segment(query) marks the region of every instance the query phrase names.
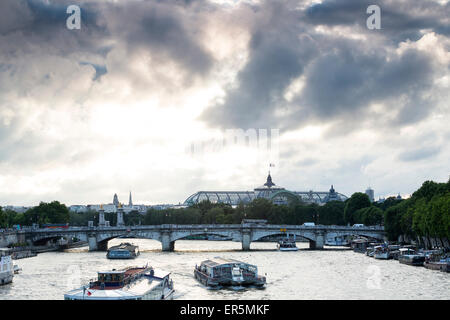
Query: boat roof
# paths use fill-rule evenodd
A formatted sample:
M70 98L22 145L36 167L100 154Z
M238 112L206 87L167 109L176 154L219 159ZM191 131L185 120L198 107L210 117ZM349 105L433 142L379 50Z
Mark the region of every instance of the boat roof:
M122 269L116 270L115 269L111 270L99 271L98 274L120 274L124 273L131 274L139 272L141 272L146 269L146 267L138 267L134 266L135 267L127 267ZM149 266L147 268L152 269L151 268L153 267Z
M229 264L248 264L234 259L228 259L219 257L215 257L215 258L203 261L202 264L211 267L216 267L220 265Z
M126 249L133 249L139 247L130 243L121 243L121 244L114 246L110 247L109 250Z
M109 290L96 289L86 288L86 291L84 293L84 298L92 300L112 300L131 299L140 297L150 290L159 285L164 277L168 276L171 273L163 270L154 270L154 276L150 277L146 276L138 279L130 284L120 288ZM83 287L76 289L71 291L64 295L66 297L79 299L83 299ZM88 290L92 294L88 297Z

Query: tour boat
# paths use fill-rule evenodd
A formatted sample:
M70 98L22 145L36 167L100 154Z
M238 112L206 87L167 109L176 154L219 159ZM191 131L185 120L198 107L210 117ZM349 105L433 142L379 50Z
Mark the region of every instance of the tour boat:
M356 238L358 239L353 239L351 242L351 248L352 248L354 252L365 253L366 253L368 245L368 240L363 238Z
M281 239L277 245L277 249L280 251L297 251L299 250L296 244L295 240L287 239L283 239L282 241Z
M12 258L11 254L9 249L0 249L0 285L4 285L12 282L13 280L14 274L14 270Z
M234 285L254 285L260 287L264 286L266 282L266 277L258 275L258 271L257 266L249 264L236 260L217 257L213 259L203 261L200 266L195 265L194 273L194 277L201 283L207 286L213 287L217 286L228 285L236 286Z
M415 254L415 250L411 248L410 248L403 247L398 250L399 252L397 256L394 256L395 261L396 260L399 260L399 257L402 256L407 255L411 255Z
M450 272L450 258L445 258L447 259L442 259L439 261L425 261L424 263L424 267L428 269L435 270L439 270L445 272Z
M404 254L399 256L398 260L400 263L415 266L423 266L425 260L425 256L424 255L408 254Z
M156 270L151 267L146 266L144 267L129 267L119 270L115 270L103 272L98 272L98 279L94 281L90 281L89 285L73 290L64 295L64 300L168 300L173 298L174 289L173 288L173 282L170 278L170 273L160 270Z
M137 257L140 253L139 252L138 246L133 245L129 243L121 243L120 245L114 246L108 249L107 255L106 255L108 259L133 259Z
M378 246L374 247L374 253L373 255L375 259L389 259L390 255L389 254L389 249L385 246Z

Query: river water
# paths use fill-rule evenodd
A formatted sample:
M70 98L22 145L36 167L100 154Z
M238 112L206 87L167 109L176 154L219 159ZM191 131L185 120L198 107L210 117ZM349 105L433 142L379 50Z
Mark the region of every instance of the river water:
M288 299L388 299L450 299L450 274L442 272L404 265L395 260L378 260L342 247L327 247L321 251L308 250L308 243L296 243L300 250L295 252L278 252L274 242L255 242L251 244L251 251L245 252L241 251L241 243L227 241L178 240L175 244L175 252L161 252L161 244L155 240L137 239L115 239L109 242L109 246L130 242L139 246L141 253L139 257L133 260L107 260L104 252L88 252L87 247L72 249L62 252L41 253L34 257L13 261L22 268L21 274L16 274L12 284L0 287L0 299L39 299L56 300L63 299L63 293L87 283L91 279L96 278L97 272L133 265L142 266L148 263L154 267L172 272L172 276L176 292L174 299L187 299L191 300L204 299L210 300L229 299ZM204 260L218 256L240 260L258 266L259 274L266 274L267 282L265 289L250 288L237 290L232 289L210 290L199 284L193 277L194 266Z

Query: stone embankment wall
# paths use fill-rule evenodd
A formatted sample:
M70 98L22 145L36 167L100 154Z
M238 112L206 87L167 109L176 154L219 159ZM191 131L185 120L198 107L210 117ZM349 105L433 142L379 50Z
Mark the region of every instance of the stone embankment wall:
M7 247L12 244L18 243L19 241L17 240L19 240L16 232L2 231L4 232L0 232L0 247Z

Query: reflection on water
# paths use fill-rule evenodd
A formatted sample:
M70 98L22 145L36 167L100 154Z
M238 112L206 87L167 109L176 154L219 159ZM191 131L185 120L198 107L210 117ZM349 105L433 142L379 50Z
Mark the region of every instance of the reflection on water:
M300 250L295 252L280 252L276 250L276 243L268 243L256 242L251 244L251 251L242 252L240 242L222 241L180 240L175 243L175 251L170 253L161 252L161 245L158 241L142 239L115 239L109 242L109 246L130 242L139 246L141 254L135 260L106 260L106 252L88 252L87 247L70 249L64 252L54 252L42 253L35 257L15 261L23 270L20 274L16 274L12 284L0 287L0 299L63 299L63 294L86 283L97 276L97 271L134 265L139 266L148 263L154 267L171 271L176 291L174 299L253 299L257 300L266 299L450 299L450 276L446 273L401 264L395 260L377 260L344 248L334 248L328 247L322 251L308 250L308 243L296 243ZM259 273L267 277L266 289L248 288L236 290L232 288L217 290L209 290L195 280L193 276L193 268L202 261L218 256L238 259L258 266Z

